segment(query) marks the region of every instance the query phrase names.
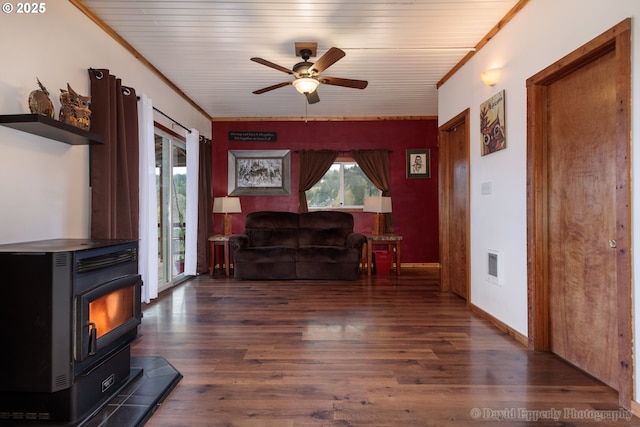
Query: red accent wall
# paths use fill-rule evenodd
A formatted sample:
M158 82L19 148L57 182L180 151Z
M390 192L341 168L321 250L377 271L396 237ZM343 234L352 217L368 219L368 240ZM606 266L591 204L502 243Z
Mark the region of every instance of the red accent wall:
M266 210L298 212L299 160L296 150L331 149L347 151L353 149L390 149L391 191L395 231L403 236L402 263L439 263L438 244L438 166L437 119L429 120L332 121L237 121L227 122L215 121L212 125L213 155L213 189L214 197L227 195L228 150L291 150L291 194L284 196L241 196L242 214L233 214L233 232L243 231L244 218L248 212ZM430 149L431 159L431 178L413 179L406 178L406 149ZM228 131L277 132L277 142L240 142L228 140ZM372 213L353 212L356 231L370 233L372 226ZM222 215L214 215L215 232L221 232Z

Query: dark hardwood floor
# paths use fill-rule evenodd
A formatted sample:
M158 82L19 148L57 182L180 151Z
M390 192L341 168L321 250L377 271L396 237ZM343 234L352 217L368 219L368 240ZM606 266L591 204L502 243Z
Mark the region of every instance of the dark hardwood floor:
M244 282L226 278L217 271L215 277L200 276L180 286L145 307L140 339L133 344L133 356L163 356L185 376L146 426L223 426L256 427L362 426L384 427L497 425L504 426L637 426L640 421L618 407L616 392L549 353L532 352L465 307L465 302L452 294L439 292L437 275L426 270L404 269L402 276L374 276L353 282L309 281Z

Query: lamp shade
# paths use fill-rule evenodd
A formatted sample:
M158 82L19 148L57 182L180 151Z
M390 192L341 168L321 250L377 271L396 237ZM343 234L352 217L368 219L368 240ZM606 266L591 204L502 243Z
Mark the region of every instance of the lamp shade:
M500 76L501 70L500 68L494 68L485 71L481 73L481 78L483 82L486 86L494 86L498 81Z
M220 197L214 198L213 205L213 213L238 213L242 212L241 209L240 199L237 197L226 197Z
M303 78L299 78L293 81L292 83L295 88L299 93L304 94L309 94L314 92L317 88L319 84L318 80L313 78L305 77Z
M365 197L363 211L366 212L384 213L388 213L392 212L392 206L391 197L373 196Z

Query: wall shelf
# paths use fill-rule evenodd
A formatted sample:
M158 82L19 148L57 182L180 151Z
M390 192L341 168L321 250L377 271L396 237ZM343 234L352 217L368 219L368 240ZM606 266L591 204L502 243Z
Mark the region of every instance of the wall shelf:
M15 114L13 115L0 115L0 125L8 127L32 134L66 143L72 145L87 145L93 143L105 144L105 138L101 135L80 129L73 126L39 114Z

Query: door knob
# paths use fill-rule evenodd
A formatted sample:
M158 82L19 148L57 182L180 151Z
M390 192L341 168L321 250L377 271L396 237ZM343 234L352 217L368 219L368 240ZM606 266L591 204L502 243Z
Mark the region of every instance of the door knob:
M609 241L609 245L611 248L615 248L617 247L617 243L616 240L612 239L610 240Z

